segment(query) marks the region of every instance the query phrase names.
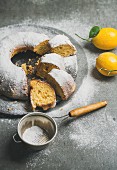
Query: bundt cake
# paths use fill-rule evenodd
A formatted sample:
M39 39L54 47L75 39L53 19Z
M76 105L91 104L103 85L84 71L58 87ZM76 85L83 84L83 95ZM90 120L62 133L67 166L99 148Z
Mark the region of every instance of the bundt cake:
M8 97L16 99L27 99L28 95L28 88L27 79L26 75L24 71L21 67L18 67L11 62L11 57L20 52L28 50L32 50L38 53L38 54L42 54L46 53L49 49L48 47L49 47L48 43L49 39L45 34L40 34L32 32L19 32L8 36L2 40L1 39L0 46L0 93L3 94Z
M76 82L75 84L73 77L65 71L64 70L52 69L48 74L46 77L47 82L55 89L56 94L60 96L62 100L67 100L75 90L76 86Z
M65 70L64 62L63 57L62 57L59 55L55 53L49 53L51 54L46 54L42 57L41 57L39 65L37 67L37 74L36 72L37 76L38 76L42 78L44 78L47 74L48 73L54 68L59 69Z
M64 35L57 35L49 41L49 37L44 34L40 34L32 32L19 32L8 36L0 42L0 94L2 94L13 99L27 100L29 95L29 88L30 90L30 99L33 110L40 106L43 110L47 110L56 106L56 95L60 96L62 100L67 100L72 94L75 90L76 84L74 80L77 75L77 64L76 49L74 45L70 42L69 38ZM38 61L32 66L30 64L31 58L28 63L23 63L20 68L12 63L11 58L18 53L28 51L26 50L30 50L38 54L37 57ZM45 78L46 82L44 81L34 79L35 75L35 68L37 68L36 75L42 78ZM34 76L31 81L29 79L32 75ZM30 87L28 84L29 80L30 82ZM39 55L42 55L41 59ZM27 81L27 77L29 78Z
M75 47L71 42L67 36L63 35L57 35L54 37L50 40L49 39L50 48L51 46L51 51L52 53L56 53L64 57L65 57L76 54L76 49Z
M30 89L31 87L30 94L30 98L33 110L35 110L37 106L38 107L42 107L44 109L42 110L47 110L47 109L55 107L56 103L56 97L54 89L46 82L44 82L40 80L31 80L30 83Z
M78 70L77 57L76 55L72 56L66 57L64 59L65 71L71 75L74 79L76 79Z

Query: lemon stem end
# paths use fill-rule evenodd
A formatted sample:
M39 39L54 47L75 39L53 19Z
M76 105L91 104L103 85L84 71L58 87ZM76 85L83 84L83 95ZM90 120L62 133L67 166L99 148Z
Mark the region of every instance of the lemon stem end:
M83 38L77 34L75 32L75 35L79 37L79 38L88 42L91 42L90 38L87 39Z

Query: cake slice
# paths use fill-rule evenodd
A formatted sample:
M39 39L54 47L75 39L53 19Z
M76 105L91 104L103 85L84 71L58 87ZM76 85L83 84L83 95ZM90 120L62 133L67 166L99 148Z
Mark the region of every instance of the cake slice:
M61 97L62 100L67 100L72 94L75 90L76 86L76 82L75 84L73 77L69 74L63 70L54 69L50 71L46 77L47 82L53 87L57 95Z
M44 111L45 110L48 110L50 108L54 108L56 104L56 97L54 89L47 83L43 81L39 80L31 80L30 83L30 89L31 87L30 94L30 98L33 110L35 110L37 106L38 107L42 107Z
M42 78L44 78L47 74L48 73L54 68L56 69L60 69L65 70L64 62L63 57L62 57L59 55L55 53L51 53L49 54L45 54L42 58L41 56L40 62L37 66L37 71L36 75Z
M39 34L38 37L40 39L40 43L39 41L38 45L35 46L33 51L38 54L41 55L42 55L48 52L49 50L50 52L49 38L47 35L43 34Z
M54 37L50 40L49 39L50 48L51 46L51 51L52 53L56 53L64 57L65 57L76 54L76 49L75 47L71 42L67 36L63 35L57 35Z

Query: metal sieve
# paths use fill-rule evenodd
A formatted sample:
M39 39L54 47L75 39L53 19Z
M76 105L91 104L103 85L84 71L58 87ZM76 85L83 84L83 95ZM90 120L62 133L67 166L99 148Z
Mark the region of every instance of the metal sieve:
M45 148L55 137L57 133L57 126L55 121L54 120L54 119L43 113L37 112L32 112L34 113L30 113L25 116L19 121L17 129L19 137L21 138L21 141L16 140L16 136L17 134L14 135L13 138L16 143L19 143L23 141L23 142L27 144L32 148L40 150Z
M44 149L55 137L57 133L57 127L56 123L53 118L62 118L62 121L70 117L79 117L91 112L98 109L106 106L107 105L107 101L103 101L99 102L85 106L72 110L66 115L59 117L55 117L51 118L51 117L43 113L37 112L30 113L23 117L18 124L18 134L22 141L24 142L30 146L39 150ZM16 133L13 137L14 141L17 143L21 142L21 141L17 141L15 137L17 135ZM28 130L28 134L27 132Z

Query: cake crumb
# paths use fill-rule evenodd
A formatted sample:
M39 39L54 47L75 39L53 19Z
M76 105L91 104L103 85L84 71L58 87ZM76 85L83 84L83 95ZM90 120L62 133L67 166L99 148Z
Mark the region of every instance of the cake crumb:
M34 68L33 66L29 65L28 67L27 65L28 74L33 74Z
M32 80L36 78L34 77L33 77Z
M23 63L21 66L24 71L25 71L26 75L28 75L31 74L29 75L33 74L34 68L32 65L26 65L26 63Z
M35 63L36 66L39 65L40 61L40 59L36 61L38 62Z
M13 110L12 106L11 108L8 108L8 111L12 111Z
M27 67L26 68L26 63L23 63L21 66L24 71L25 71L26 75L28 74Z
M18 66L20 65L16 62L15 65Z

